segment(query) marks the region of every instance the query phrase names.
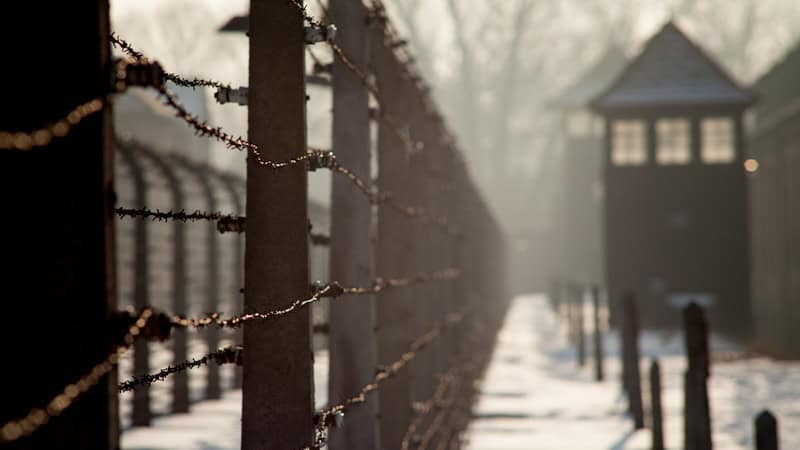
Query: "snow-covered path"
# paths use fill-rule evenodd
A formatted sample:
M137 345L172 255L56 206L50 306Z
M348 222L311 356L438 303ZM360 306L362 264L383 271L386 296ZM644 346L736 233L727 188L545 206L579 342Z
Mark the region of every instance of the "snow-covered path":
M472 450L494 450L517 449L541 450L650 449L650 433L647 429L633 432L632 423L625 413L626 402L620 388L619 341L612 332L604 340L606 351L606 382L593 382L591 360L581 370L576 367L573 350L567 345L564 333L542 294L518 297L514 300L499 338L499 344L487 374L468 434L468 448ZM778 416L781 449L800 449L800 362L776 362L765 357L713 364L710 390L714 447L723 450L752 450L752 419L762 408L769 408ZM650 358L658 357L662 367L665 438L667 449L683 448L682 427L683 399L681 375L686 368L681 334L644 333L640 341L645 411L649 411L647 372ZM712 351L730 351L736 348L722 339L711 338Z
M598 383L591 381L590 367L578 371L563 339L561 331L543 296L528 296L515 299L499 337L499 342L482 387L482 394L474 412L475 418L468 432L468 448L473 450L504 449L578 450L647 448L648 436L646 432L632 433L631 423L624 415L624 402L619 390L615 370L611 370L609 381Z

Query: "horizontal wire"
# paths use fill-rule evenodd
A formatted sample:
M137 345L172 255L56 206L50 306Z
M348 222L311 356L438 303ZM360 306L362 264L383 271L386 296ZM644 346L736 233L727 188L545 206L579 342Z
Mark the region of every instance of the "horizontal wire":
M187 222L210 221L216 221L218 230L222 233L236 230L244 228L245 217L217 212L205 212L198 210L191 212L187 212L183 210L177 211L166 210L162 211L158 209L154 210L145 207L141 208L132 208L118 207L113 210L120 218L145 218L154 221L178 221Z
M285 315L320 301L325 298L336 298L348 295L366 295L379 293L390 289L403 287L435 281L441 281L452 280L460 277L460 271L450 268L407 277L386 279L377 278L370 287L343 287L337 282L331 282L317 287L310 297L294 301L287 307L275 310L264 312L247 313L231 317L223 320L217 312L202 318L185 318L181 316L171 316L170 321L171 325L178 328L203 328L214 326L221 328L238 328L247 322L257 320L266 320Z
M360 389L358 393L346 399L340 403L323 409L316 414L316 434L314 448L320 448L327 443L327 429L335 423L335 417L342 415L350 408L365 403L369 394L378 390L384 382L392 378L411 362L421 351L428 347L440 337L445 331L462 322L468 312L468 308L464 308L461 312L451 313L445 319L440 321L428 332L414 340L407 351L400 356L397 360L379 370L372 381Z
M242 357L243 347L239 346L230 346L207 354L201 357L188 360L178 364L169 366L151 374L147 374L139 376L134 376L130 379L118 384L118 392L122 393L132 391L144 386L149 386L157 382L166 380L170 375L201 367L213 362L219 365L230 364L234 364L241 365Z
M103 110L108 101L103 97L97 97L75 107L61 118L57 120L53 123L29 132L25 132L19 131L15 132L5 131L0 131L0 149L11 149L27 151L37 147L47 146L55 138L59 138L68 135L70 131L84 119L89 116Z
M445 394L449 387L453 382L455 377L456 367L454 366L445 374L439 377L439 381L433 395L428 400L417 406L417 413L415 417L409 425L403 437L401 445L401 450L409 450L412 439L415 437L418 429L424 420L436 406L442 403Z
M385 204L395 211L407 217L417 219L424 224L433 224L438 226L443 229L446 233L455 236L461 236L461 231L456 226L452 225L447 217L433 215L426 208L402 205L395 200L392 193L378 191L370 188L364 180L359 177L351 170L343 166L336 162L333 168L334 171L348 178L367 198L370 203L378 205Z
M427 447L436 431L440 430L445 414L452 413L456 403L456 393L462 385L468 385L477 377L487 356L485 352L474 353L471 346L465 345L462 350L460 355L456 360L464 360L466 356L470 356L462 364L453 363L448 371L439 377L439 382L432 396L416 408L417 414L407 429L402 441L401 450L409 450L413 441L417 446L417 450ZM417 436L417 432L425 418L435 410L439 411L433 422L422 437ZM445 397L446 392L451 387L449 396Z
M272 161L263 157L258 146L241 137L237 137L218 126L214 127L190 113L179 101L176 95L163 86L157 89L161 95L164 105L176 111L176 115L190 126L198 136L211 137L224 143L228 148L247 152L254 162L261 166L273 169L278 169L325 160L333 165L333 169L349 178L367 197L372 204L385 202L396 211L408 217L415 218L426 224L436 224L452 235L460 234L457 228L451 225L446 217L432 215L425 208L400 205L387 194L374 191L354 173L334 160L330 160L332 153L328 150L309 148L305 154L285 161ZM366 74L353 64L340 47L331 43L336 54L365 82L370 84ZM131 56L145 62L147 58L125 41L115 36L118 45ZM302 3L296 0L289 1L299 7L309 23L320 24L309 17ZM394 126L390 128L395 131L402 140L411 139L398 127ZM235 226L231 229L222 227L221 231L239 231ZM418 143L405 141L417 149ZM377 90L373 85L371 89L377 94Z
M14 441L24 436L32 433L47 423L51 418L59 415L76 401L78 397L100 382L103 376L112 371L118 362L120 357L130 348L136 338L144 329L153 313L151 309L145 308L135 321L128 329L123 338L123 344L116 347L103 361L96 365L86 374L81 377L77 382L69 384L43 408L33 408L23 419L13 420L0 427L0 443L6 443Z
M188 78L169 72L164 72L165 79L171 81L177 85L194 88L199 87L212 87L220 89L230 88L230 84L228 84L217 81L198 78ZM122 52L135 59L141 61L147 61L148 59L144 54L128 42L112 31L110 34L110 41L113 46L120 48Z

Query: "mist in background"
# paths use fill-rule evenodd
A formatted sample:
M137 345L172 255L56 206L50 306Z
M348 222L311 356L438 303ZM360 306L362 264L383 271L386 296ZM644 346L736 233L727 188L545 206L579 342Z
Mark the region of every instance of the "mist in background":
M391 17L407 40L419 66L468 158L473 174L519 246L531 245L531 236L547 234L558 214L563 130L561 112L552 105L555 98L612 46L620 47L630 59L639 51L641 44L671 18L742 84L747 86L779 59L800 38L800 1L786 0L386 0ZM235 86L247 85L248 45L246 36L216 31L232 16L248 13L247 0L124 0L112 2L112 23L115 31L176 73L219 80ZM330 95L325 89L309 86L309 144L324 147L330 145ZM208 92L210 121L246 137L246 108L233 105L218 106ZM244 171L244 156L213 143L212 163L222 168ZM329 174L310 176L312 198L328 203ZM308 7L316 17L324 16L319 3L311 0ZM323 47L312 48L326 62L332 59ZM527 233L535 227L539 234Z

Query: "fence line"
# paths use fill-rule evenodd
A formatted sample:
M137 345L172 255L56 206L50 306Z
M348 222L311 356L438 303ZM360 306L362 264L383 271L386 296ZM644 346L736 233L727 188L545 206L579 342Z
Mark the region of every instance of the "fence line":
M248 215L242 215L234 180L180 156L163 157L142 145L119 138L117 146L133 176L136 191L135 206L106 207L107 216L149 219L155 222L173 221L173 314L153 310L148 304L148 229L141 220L136 226L135 306L140 315L118 314L115 320L128 329L121 344L76 384L69 384L45 409L34 409L25 417L0 426L0 438L7 443L34 432L113 370L122 354L135 344L138 375L118 385L119 392L144 390L155 382L175 375L175 410L189 407L186 371L213 362L206 385L208 398L220 397L217 364L244 364L243 446L247 449L257 433L251 428L253 417L290 408L294 412L269 419L287 432L269 445L283 446L300 437L292 446L318 448L328 443L328 431L345 412L367 403L373 393L392 390L400 408L409 409L415 398L429 398L427 411L408 423L396 424L410 437L402 442L406 448L418 429L424 429L419 446L457 447L475 394L475 382L485 367L507 304L503 275L504 239L500 228L470 178L463 160L420 78L413 70L379 1L367 11L369 31L363 39L399 68L399 82L411 101L406 110L393 110L385 74L373 73L371 64L359 64L333 39L333 29L310 16L298 0L288 1L311 27L304 44L295 36L273 27L253 26L263 34L251 34L251 54L270 55L301 47L318 38L332 49L336 60L359 80L362 88L379 103L380 137L394 136L394 145L381 145L380 153L404 147L407 160L395 169L411 178L410 186L395 185L396 190L383 192L337 161L332 151L270 147L285 159L267 160L260 151L277 140L272 130L260 130L245 139L209 125L190 113L163 84L166 80L182 86L231 89L218 81L183 77L166 71L115 34L98 38L121 48L132 60L114 64L115 77L106 94L78 107L54 125L30 132L0 132L0 148L26 149L49 146L52 137L65 137L84 118L99 111L128 86L148 86L157 90L165 103L200 136L214 138L248 154ZM288 398L275 395L275 403L263 403L263 382L271 383L270 372L251 372L272 367L277 355L263 356L271 349L297 361L297 376L308 377L308 352L296 341L277 342L259 338L279 334L254 325L268 319L277 319L273 328L301 335L309 320L300 311L325 298L376 295L408 287L405 310L415 319L407 323L401 340L410 342L399 358L378 367L372 381L343 399L331 398L332 405L317 411L313 427L306 426L296 413L308 407L282 402ZM415 219L407 231L413 250L405 266L419 274L397 278L375 278L370 286L344 287L336 281L314 285L309 296L294 295L310 288L299 284L309 254L296 233L308 223L305 207L279 196L277 190L290 189L292 197L303 192L296 182L306 180L305 172L325 168L347 178L370 203L369 214L378 213L383 223L395 223L395 215ZM207 271L206 310L219 307L221 271L217 232L245 231L248 218L256 224L249 233L244 292L249 309L222 320L220 313L188 319L186 237L182 223L207 221L204 259ZM248 352L240 344L223 348L194 359L186 359L187 343L184 333L172 334L172 329L209 328L206 339L210 350L221 342L216 329L244 327ZM142 155L166 178L174 209L147 208L147 168L135 155ZM174 338L173 364L149 374L147 342L137 338ZM359 240L390 240L394 236L353 233L325 235L313 232L303 229L303 240L345 248ZM187 211L176 167L194 177L208 208ZM289 18L286 6L253 4L253 14L264 23ZM225 186L238 211L219 214L214 179ZM297 88L296 64L279 58L272 71ZM273 116L283 108L289 121L302 105L278 100L265 111ZM289 142L298 142L298 122L280 128ZM264 122L263 103L254 100L250 119ZM414 373L414 383L390 384L405 369ZM251 77L264 75L262 67L251 64ZM288 378L278 378L281 389L292 389ZM335 316L329 325L333 332L343 325ZM275 221L277 228L264 231L264 220ZM145 412L139 424L149 422L149 405L145 404ZM374 344L372 330L359 339ZM334 219L350 212L333 208ZM357 421L376 420L367 416L355 416ZM267 254L261 251L266 242L272 246ZM474 352L473 358L451 357ZM274 24L296 24L296 18ZM266 174L255 172L260 168L274 169ZM269 208L257 208L270 198ZM457 281L440 286L433 281ZM369 427L374 424L359 422L354 426ZM377 178L389 177L390 167ZM333 359L335 365L347 363L342 359ZM263 272L264 265L277 271ZM257 86L249 94L260 95ZM266 53L257 50L267 43Z

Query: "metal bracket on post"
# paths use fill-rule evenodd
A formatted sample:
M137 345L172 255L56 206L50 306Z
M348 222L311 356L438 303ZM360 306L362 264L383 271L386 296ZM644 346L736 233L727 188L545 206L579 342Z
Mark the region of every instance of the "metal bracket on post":
M234 103L244 106L248 105L248 87L242 87L236 88L224 87L222 88L218 88L214 96L216 100L219 104Z
M305 44L311 45L322 42L332 42L335 38L337 30L336 26L332 24L325 26L308 26L304 27Z

